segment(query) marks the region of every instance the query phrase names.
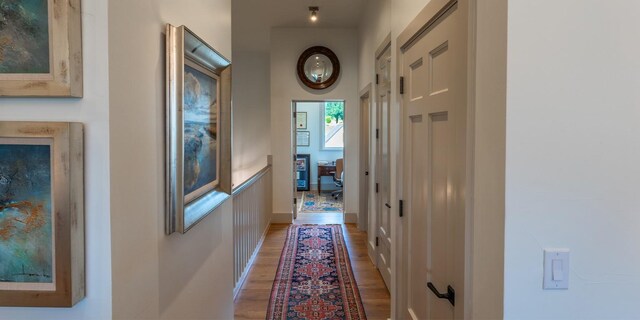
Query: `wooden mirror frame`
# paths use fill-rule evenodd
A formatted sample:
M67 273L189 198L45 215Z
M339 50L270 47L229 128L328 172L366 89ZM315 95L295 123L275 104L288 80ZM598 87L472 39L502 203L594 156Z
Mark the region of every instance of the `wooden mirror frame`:
M306 49L300 56L297 65L297 71L298 77L303 84L312 89L319 90L328 88L336 82L340 74L340 64L338 59L334 52L328 48L321 46L316 46ZM306 77L304 67L307 60L315 54L322 54L329 58L332 64L333 71L330 77L325 81L318 83L313 82Z

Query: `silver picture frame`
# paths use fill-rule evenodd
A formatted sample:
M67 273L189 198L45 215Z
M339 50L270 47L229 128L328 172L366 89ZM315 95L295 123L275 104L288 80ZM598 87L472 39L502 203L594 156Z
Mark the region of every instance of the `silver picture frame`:
M296 146L309 147L310 145L310 131L297 131L296 140Z
M176 232L185 233L230 198L232 192L231 167L231 62L190 30L184 26L176 27L167 23L166 30L166 78L167 92L166 117L166 235ZM217 126L215 138L216 158L216 182L211 184L212 188L192 199L187 199L185 193L185 67L187 61L194 63L215 76L217 87L217 114L216 118Z

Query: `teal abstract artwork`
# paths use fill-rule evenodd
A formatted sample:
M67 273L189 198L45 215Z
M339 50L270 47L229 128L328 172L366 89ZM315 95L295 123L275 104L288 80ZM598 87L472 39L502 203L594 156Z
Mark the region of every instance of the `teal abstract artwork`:
M33 144L0 144L0 289L3 283L53 283L54 279L52 203L51 145Z
M50 72L50 56L49 11L48 0L0 0L0 74L37 74Z

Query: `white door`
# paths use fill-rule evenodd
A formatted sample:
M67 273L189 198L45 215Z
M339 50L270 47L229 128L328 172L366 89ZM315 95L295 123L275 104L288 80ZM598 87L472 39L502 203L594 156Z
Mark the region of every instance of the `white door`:
M391 229L390 210L391 206L390 199L390 116L391 89L390 80L391 56L391 50L389 45L377 59L376 63L377 85L377 117L376 139L377 143L376 150L377 157L376 188L377 220L376 240L377 252L377 266L388 288L390 288L391 282Z
M402 47L401 68L400 72L404 79L404 92L402 96L403 156L403 172L405 207L406 252L407 318L422 319L464 319L465 190L466 172L467 75L466 70L467 46L467 21L466 4L461 1L447 9L419 38ZM455 291L455 300L446 298L453 296Z
M370 146L370 103L371 99L369 91L367 94L361 97L360 124L361 128L360 133L360 192L359 217L358 226L360 230L367 231L369 210L369 198L370 184L369 180L370 172L369 174Z

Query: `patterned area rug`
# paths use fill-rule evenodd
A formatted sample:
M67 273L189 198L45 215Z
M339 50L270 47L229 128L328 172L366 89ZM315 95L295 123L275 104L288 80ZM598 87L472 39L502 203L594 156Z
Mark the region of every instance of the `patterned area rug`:
M311 213L334 212L343 212L343 201L341 197L337 201L331 196L331 192L324 192L320 194L316 192L304 192L302 198L302 204L299 213Z
M366 316L351 266L340 225L291 225L289 229L272 289L267 316L267 320L284 319L307 319L311 320L340 319L365 320Z

